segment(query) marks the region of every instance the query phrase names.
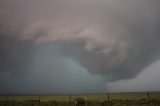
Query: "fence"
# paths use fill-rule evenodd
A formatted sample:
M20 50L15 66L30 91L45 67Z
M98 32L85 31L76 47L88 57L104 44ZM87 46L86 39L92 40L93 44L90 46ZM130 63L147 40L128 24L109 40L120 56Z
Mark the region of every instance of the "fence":
M0 96L0 101L5 101L7 105L8 100L9 101L25 101L32 100L37 102L54 101L70 101L70 102L75 100L77 97L84 98L86 100L91 100L104 101L117 100L121 99L122 100L130 100L147 99L147 100L154 99L160 99L160 92L136 92L134 93L113 93L97 94L87 94L81 95L83 94L75 95L48 95L32 96L8 96L10 95L4 96Z

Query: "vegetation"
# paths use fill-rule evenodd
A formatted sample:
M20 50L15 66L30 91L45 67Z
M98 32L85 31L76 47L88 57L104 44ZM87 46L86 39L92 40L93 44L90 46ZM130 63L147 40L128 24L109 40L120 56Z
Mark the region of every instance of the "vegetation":
M75 106L75 100L77 105L78 106L149 106L147 105L154 106L160 106L160 92L155 92L147 93L144 92L140 93L119 93L101 94L96 94L80 95L76 95L56 96L43 95L39 96L0 96L0 106Z

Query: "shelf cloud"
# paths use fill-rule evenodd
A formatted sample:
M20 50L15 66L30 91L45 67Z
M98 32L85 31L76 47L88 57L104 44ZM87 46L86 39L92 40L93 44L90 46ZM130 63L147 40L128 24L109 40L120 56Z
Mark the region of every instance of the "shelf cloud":
M0 73L4 77L0 78L0 83L4 85L4 87L0 88L1 91L5 90L7 92L12 90L8 88L13 84L16 85L14 89L34 85L34 87L29 89L39 89L38 92L42 91L46 92L51 83L56 84L50 88L49 92L55 91L56 92L87 92L91 91L96 92L104 92L105 83L134 78L151 64L159 60L160 55L160 33L159 29L160 25L160 4L159 0L136 0L132 1L124 0L61 0L12 0L13 1L6 0L4 1L0 1L0 65ZM69 86L72 82L75 86L78 82L81 87ZM68 89L66 90L62 89L68 82ZM82 77L74 77L79 75ZM45 79L42 77L48 77L49 77ZM81 91L82 87L85 89ZM59 84L56 82L62 82Z

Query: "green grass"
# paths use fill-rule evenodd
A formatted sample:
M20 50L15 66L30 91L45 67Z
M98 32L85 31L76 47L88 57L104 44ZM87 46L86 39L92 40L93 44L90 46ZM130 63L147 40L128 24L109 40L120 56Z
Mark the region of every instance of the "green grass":
M134 93L110 93L110 100L114 99L129 100L136 100L143 99L143 98L147 99L148 97L146 92L140 92L136 93L136 92ZM71 96L71 100L72 102L75 98L80 97L84 98L86 100L92 100L103 101L108 99L108 98L107 94L85 94L87 95L83 94L85 95L73 95ZM41 101L55 101L53 100L58 101L68 101L70 100L70 96L66 95L68 96L40 96ZM39 96L8 96L7 99L10 100L20 101L33 100L39 100ZM160 92L151 92L150 94L150 98L159 99L160 101ZM0 100L6 100L6 97L4 96L0 96Z

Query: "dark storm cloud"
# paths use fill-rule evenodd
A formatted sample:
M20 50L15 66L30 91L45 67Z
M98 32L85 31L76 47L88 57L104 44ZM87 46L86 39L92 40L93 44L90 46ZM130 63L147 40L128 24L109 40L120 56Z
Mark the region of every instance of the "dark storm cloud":
M27 73L26 76L25 82L29 84L32 83L38 83L39 88L43 87L37 82L50 83L56 83L56 81L63 83L57 84L57 88L53 86L51 88L58 92L59 88L63 88L64 84L72 82L71 76L76 76L84 72L85 74L81 74L82 78L84 76L85 81L79 81L83 86L83 82L89 80L93 85L100 84L100 88L96 87L97 91L103 88L102 86L104 82L94 77L97 75L101 76L108 81L113 81L132 78L136 77L144 68L156 61L160 59L160 47L159 49L160 41L160 33L159 29L160 25L160 2L157 0L136 0L132 1L126 0L83 0L79 1L71 0L21 0L6 0L0 2L0 14L1 36L0 43L1 51L0 57L2 58L0 61L1 64L0 68L3 73L7 76L5 72L14 73ZM44 74L50 78L42 81L41 78ZM77 80L73 83L76 85L76 81L80 80L80 78L72 78ZM75 92L80 91L75 85ZM50 79L53 75L57 75L55 77ZM90 90L88 85L86 89ZM73 75L72 72L78 73ZM91 72L91 76L87 75ZM65 75L63 80L61 77ZM49 84L45 85L49 87ZM43 90L46 91L45 87ZM68 92L72 90L67 90ZM37 84L30 84L35 85Z
M10 74L18 75L20 74L24 74L24 71L21 70L28 70L29 66L30 66L30 62L32 58L32 43L27 41L17 41L17 39L13 36L9 36L5 34L1 33L0 36L0 72L10 72Z
M105 89L104 80L98 76L93 76L89 74L85 68L84 68L72 58L69 55L68 56L64 46L65 45L53 43L38 44L34 44L31 42L24 42L18 41L14 38L6 36L1 36L1 48L1 58L0 63L1 61L0 78L0 83L1 85L0 90L0 94L27 93L37 94L42 93L57 93L64 94L68 93L93 92L100 92L105 91Z
M18 41L16 40L18 39L13 36L6 35L5 33L0 33L0 86L0 93L5 93L10 91L13 92L9 89L12 89L14 93L14 91L18 91L19 90L14 88L24 87L23 86L26 82L25 80L24 82L24 77L28 76L28 70L30 70L30 66L32 59L32 52L33 48L32 47L32 43L27 41Z

